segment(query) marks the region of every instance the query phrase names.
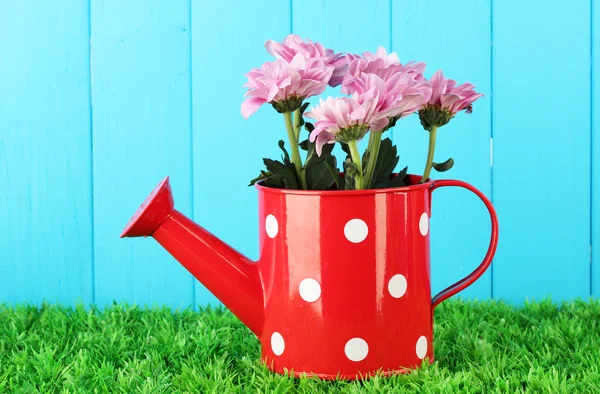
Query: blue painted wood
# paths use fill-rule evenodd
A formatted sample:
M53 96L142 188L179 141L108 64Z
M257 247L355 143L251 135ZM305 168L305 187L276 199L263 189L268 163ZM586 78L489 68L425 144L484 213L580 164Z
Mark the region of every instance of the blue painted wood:
M591 180L592 184L591 197L591 240L592 270L592 294L596 297L600 295L600 7L591 1L591 9L592 15L591 24L592 33L591 37L592 59L591 91L592 95L591 118L591 149L592 157Z
M489 2L470 0L457 3L438 0L426 2L412 1L392 1L392 49L399 55L401 62L422 61L427 64L426 77L430 78L440 68L446 77L454 79L460 84L471 81L484 96L474 103L472 114L459 113L451 122L439 129L436 146L435 161L442 162L451 157L455 160L454 168L444 173L431 172L431 179L457 179L470 183L491 198L490 150L491 125L491 112L490 7ZM431 233L431 261L432 291L437 292L468 275L482 260L487 250L490 236L490 219L482 202L474 195L464 189L448 188L435 191L432 202ZM407 166L410 173L423 174L428 148L428 134L421 126L417 115L412 115L400 120L394 130L394 141L398 146L400 158L399 170ZM486 299L492 296L491 267L478 281L455 297Z
M293 32L305 39L321 42L326 48L330 48L339 53L348 53L361 54L366 51L375 52L379 46L390 47L390 4L388 0L377 0L370 2L368 7L364 7L364 2L357 0L330 0L326 1L310 0L308 1L293 1L292 24ZM311 108L318 105L320 97L325 99L329 96L336 97L344 96L339 87L328 87L320 96L310 98ZM333 151L338 160L338 166L341 170L346 155L338 145ZM369 23L369 28L357 28L356 22L348 21L376 21L376 23ZM359 150L363 153L367 146L368 139L363 139L359 144ZM303 138L307 138L309 133L303 132Z
M589 296L590 292L590 126L590 2L581 0L569 2L527 1L508 0L493 2L494 152L494 199L499 215L501 237L494 270L494 297L516 302L550 296L556 301Z
M90 303L93 299L92 273L91 168L90 143L88 2L72 1L57 3L29 1L3 2L0 6L0 87L0 192L0 302L26 302L39 303L43 300L68 304L79 302Z
M174 307L186 307L193 304L193 277L152 238L119 239L120 233L130 217L158 182L165 176L170 176L177 210L191 215L191 194L192 190L190 132L190 12L187 0L171 2L157 1L108 1L92 0L92 75L94 194L96 301L102 306L114 301L134 302L138 304L165 304Z
M280 157L277 140L286 138L282 117L267 105L246 121L240 114L246 72L271 58L262 47L267 38L281 40L291 31L340 51L375 51L379 44L398 53L402 61L419 60L428 62L427 77L439 68L459 82L472 81L486 96L476 103L473 115L462 114L440 130L436 160L452 156L457 163L450 172L433 177L463 179L493 198L500 220L500 245L492 270L459 296L487 298L492 295L515 302L550 295L557 300L600 294L600 136L598 129L599 30L589 22L600 22L600 7L585 0L568 3L512 0L489 2L470 0L459 3L375 0L366 7L357 1L187 2L91 0L91 12L85 1L50 4L27 1L0 5L0 87L0 167L0 302L77 302L109 304L112 300L180 307L217 300L152 239L119 239L120 231L136 208L163 177L170 175L177 208L250 257L258 258L256 192L246 184L262 167L262 157ZM489 235L489 220L478 199L460 190L434 192L432 228L432 275L434 292L468 273L482 258ZM399 169L406 165L413 174L423 170L427 139L415 116L400 121L393 134L401 159ZM218 172L232 174L216 193L212 182ZM491 133L495 140L493 172L489 170ZM340 93L330 87L323 96ZM593 253L590 268L590 233ZM90 29L92 37L90 81Z
M306 39L321 42L326 48L330 48L337 52L348 52L360 54L366 51L375 52L380 45L389 48L390 38L390 3L386 0L378 0L371 2L367 8L360 0L331 0L325 1L309 0L307 1L294 1L292 15L293 20L292 24L294 33ZM337 87L323 94L324 99L329 95L342 96ZM368 23L368 28L357 28L361 21L373 21Z
M281 152L276 144L278 140L287 138L282 117L270 106L265 106L247 120L241 116L240 108L246 88L242 86L246 81L245 73L272 59L263 46L268 39L282 40L290 31L290 13L289 2L260 1L246 2L230 0L196 3L192 5L193 122L194 180L194 218L198 223L229 244L252 259L258 259L258 230L257 195L254 187L248 187L249 181L257 176L264 167L262 157L281 157ZM196 283L196 303L201 304L220 304L202 284Z

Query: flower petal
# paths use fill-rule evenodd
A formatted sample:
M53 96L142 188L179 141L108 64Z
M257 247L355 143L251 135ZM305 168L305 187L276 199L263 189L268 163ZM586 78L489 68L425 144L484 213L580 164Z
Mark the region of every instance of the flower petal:
M365 107L361 106L352 111L350 114L350 119L355 120L360 120L364 119L367 113L367 109Z
M370 126L371 132L379 132L388 125L389 121L390 120L386 117L381 117L374 120L370 123Z
M272 84L270 87L269 92L268 92L266 101L269 102L270 102L276 97L278 92L279 92L279 88L276 84Z
M454 94L448 93L442 95L440 100L441 104L441 108L442 108L449 110L454 115L457 111L457 107L460 102L461 98L458 95Z
M438 104L442 94L446 93L446 81L441 70L437 70L434 74L430 80L432 91L431 97L429 103L433 105Z
M329 132L325 132L318 135L315 146L315 149L318 156L321 156L323 146L328 143L335 143L335 136Z
M292 57L290 52L288 48L284 45L273 40L268 40L264 45L268 53L277 58L281 58L287 60L285 61L290 61Z
M297 53L290 62L289 65L294 68L299 69L304 69L306 66L306 60L305 56L301 53Z
M243 118L247 119L254 113L266 102L264 98L258 97L249 97L243 101L241 107L241 111Z

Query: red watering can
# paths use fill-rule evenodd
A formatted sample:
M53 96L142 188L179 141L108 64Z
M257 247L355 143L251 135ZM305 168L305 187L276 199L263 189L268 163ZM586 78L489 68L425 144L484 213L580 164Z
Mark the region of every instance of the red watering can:
M276 373L290 372L297 376L304 374L325 379L354 379L380 373L386 375L418 368L424 359L433 362L433 310L441 302L469 286L483 274L490 264L497 246L498 226L495 210L489 200L470 184L454 180L440 180L419 184L420 176L408 175L408 186L385 189L330 191L310 191L269 188L256 183L259 196L259 227L260 257L258 263L250 260L175 209L168 177L159 184L129 221L121 237L152 236L234 314L254 332L261 342L263 362ZM432 191L444 186L458 186L472 191L484 202L491 216L491 242L484 260L470 275L431 298L429 227Z

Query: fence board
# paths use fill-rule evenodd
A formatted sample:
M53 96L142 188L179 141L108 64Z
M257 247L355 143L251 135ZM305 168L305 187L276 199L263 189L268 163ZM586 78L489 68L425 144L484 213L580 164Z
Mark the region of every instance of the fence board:
M190 49L189 2L182 0L171 2L157 1L108 1L92 0L92 91L93 113L95 256L97 302L102 305L115 301L125 301L140 304L163 304L175 307L187 307L193 303L193 277L152 239L130 238L120 239L119 235L130 217L154 187L165 176L170 176L177 209L189 214L191 207L190 88Z
M69 1L58 4L48 2L20 1L16 2L3 2L0 6L0 84L2 91L0 98L0 224L0 302L56 302L71 304L77 301L88 303L93 300L92 273L91 166L90 139L88 9L87 2Z
M471 81L484 96L474 103L472 114L459 113L448 125L439 128L434 161L441 162L451 157L456 161L454 167L446 173L431 172L431 179L458 179L470 183L490 198L492 198L490 162L491 112L490 9L489 1L469 0L458 3L439 0L427 2L411 1L392 1L392 45L403 63L414 60L427 62L426 77L430 78L440 68L446 77L454 79L460 84ZM452 188L438 190L433 194L431 225L431 261L432 291L437 292L466 276L481 262L487 249L491 232L489 216L484 206L476 196L462 189ZM407 165L410 173L423 174L428 146L428 134L422 127L417 116L413 116L399 121L394 131L394 141L398 146L400 158L399 170ZM492 266L481 278L470 287L456 296L464 297L490 298L492 289L491 278Z
M289 2L260 1L242 2L231 0L220 0L192 4L193 115L194 185L194 217L198 223L252 259L258 259L258 220L257 193L253 187L248 187L249 181L257 176L264 167L262 157L279 158L282 153L277 146L277 140L286 136L283 122L271 106L266 105L246 121L241 115L240 108L246 88L242 86L246 81L245 73L272 59L263 46L268 39L282 40L290 31L290 13ZM218 303L215 297L201 284L196 283L196 302L201 305Z
M380 45L389 50L390 42L390 4L388 0L376 0L371 2L368 7L364 7L364 2L356 0L329 0L325 2L316 0L294 1L292 15L292 26L294 33L299 35L305 39L321 42L326 48L330 48L339 53L347 52L357 54L365 52L375 52ZM336 87L329 87L319 96L310 98L311 108L319 104L319 97L326 99L328 96L337 97L346 96L340 93L340 86ZM333 151L338 160L338 166L341 170L346 155L337 145ZM369 28L356 28L357 21L378 21L374 23L369 22ZM368 139L366 138L359 143L359 149L363 153L367 146ZM307 138L309 133L303 132L303 138Z
M326 48L330 48L338 52L362 53L366 51L375 52L380 45L389 48L390 38L390 12L389 1L377 0L372 2L368 7L364 7L364 3L357 0L344 1L340 0L331 0L327 1L310 0L293 2L292 21L293 31L302 37L323 43ZM361 21L368 21L368 28L357 28ZM329 93L340 95L338 87Z
M591 21L592 25L591 45L592 53L592 64L591 87L592 91L591 122L591 145L592 159L591 180L592 184L591 217L592 233L591 231L592 279L592 294L596 297L600 295L600 83L600 26L600 6L592 4L592 17Z
M0 85L5 94L0 97L0 284L0 302L97 302L102 306L114 301L166 304L176 307L217 302L215 298L152 239L119 239L122 228L141 202L163 177L170 175L177 208L251 258L258 258L257 209L256 191L247 184L263 168L262 157L279 158L278 139L287 139L282 117L267 105L246 121L240 114L246 72L272 58L262 47L267 39L281 40L291 31L341 52L375 51L380 44L399 54L401 61L427 61L426 77L438 69L459 82L472 82L486 96L475 103L473 115L461 114L439 132L436 160L454 157L456 165L448 174L433 173L433 178L454 178L469 182L492 198L500 219L500 244L492 269L459 296L506 299L514 302L550 296L557 300L600 294L600 152L597 30L590 22L600 22L600 8L588 1L466 1L451 5L441 0L376 0L366 6L356 0L243 2L236 0L189 2L95 0L55 4L24 1L0 5ZM484 256L490 232L486 211L477 198L462 190L442 190L434 192L432 227L432 287L435 292L469 273ZM411 173L423 172L428 138L414 115L404 120L389 134L399 146L400 169L407 165ZM490 136L494 137L494 166L490 168ZM323 95L339 95L339 88L328 88Z
M589 236L590 232L590 129L589 125L590 69L590 2L581 0L569 2L527 1L508 0L494 2L493 16L494 64L494 165L493 169L494 199L500 222L500 242L494 269L494 297L517 302L549 296L556 301L590 294Z

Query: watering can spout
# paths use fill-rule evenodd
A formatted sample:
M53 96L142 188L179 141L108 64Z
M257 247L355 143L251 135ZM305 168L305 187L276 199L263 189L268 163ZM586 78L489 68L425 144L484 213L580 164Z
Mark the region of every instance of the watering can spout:
M262 287L256 263L247 258L175 209L168 176L152 191L152 192L138 209L126 226L120 237L144 237L151 236L158 242L233 313L259 337L262 331L264 319L263 296Z

